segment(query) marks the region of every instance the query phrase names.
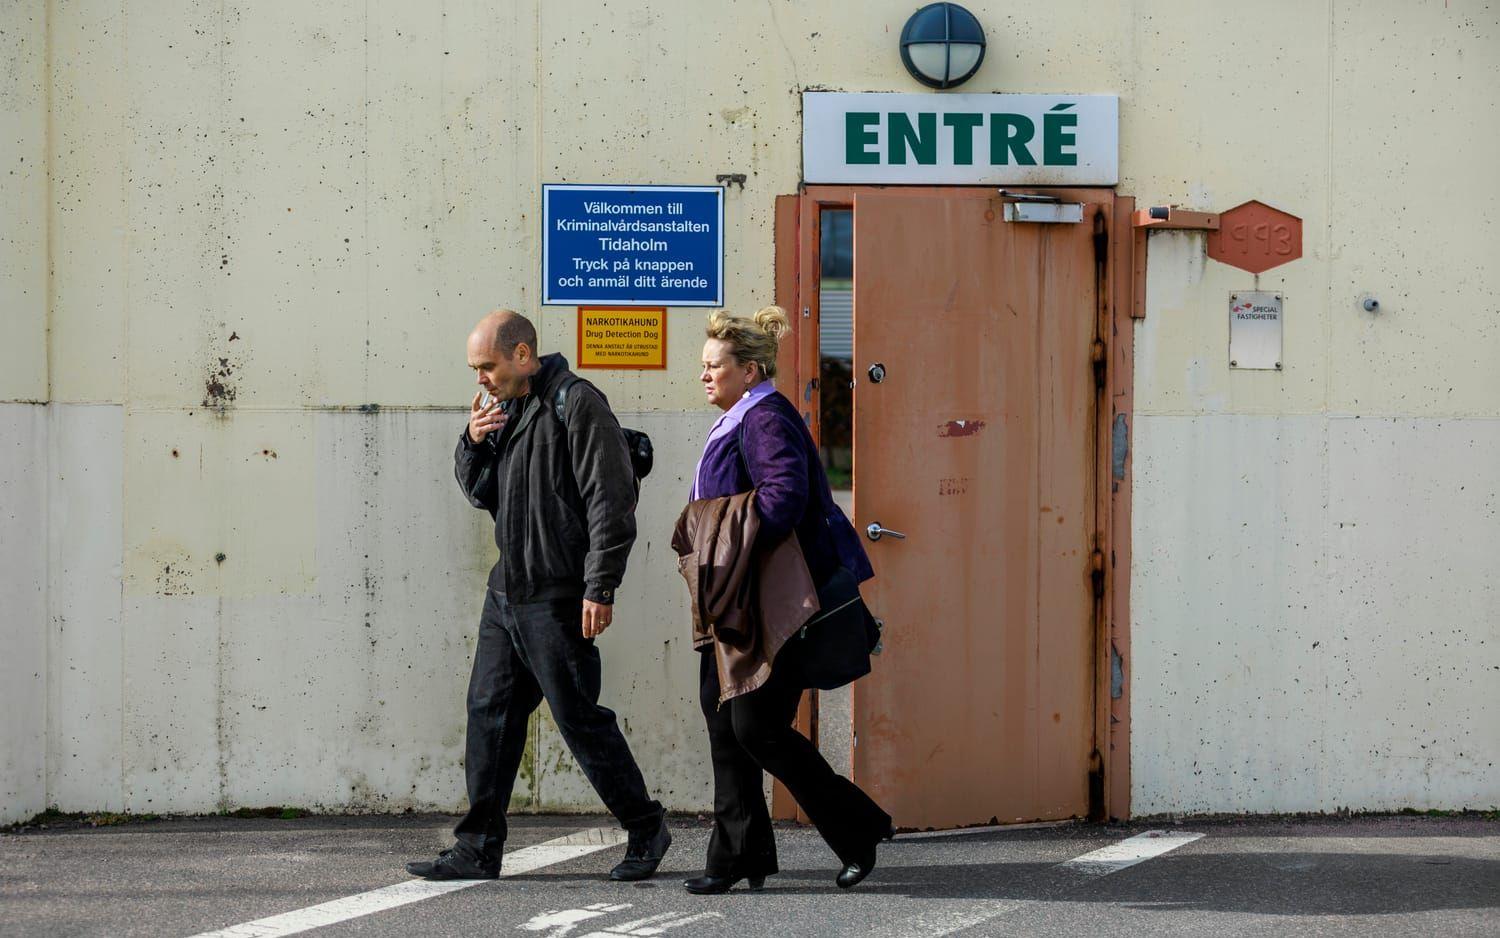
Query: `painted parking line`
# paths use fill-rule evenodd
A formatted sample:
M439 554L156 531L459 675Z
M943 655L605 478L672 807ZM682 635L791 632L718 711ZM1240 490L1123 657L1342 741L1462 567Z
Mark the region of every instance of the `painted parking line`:
M1059 865L1060 870L1094 876L1107 875L1162 855L1175 849L1203 838L1205 834L1195 833L1159 831L1147 831L1122 841L1074 858Z
M929 905L923 912L869 934L866 938L942 938L995 919L1033 904L1035 900L967 900L943 900ZM1148 831L1057 864L1053 870L1092 879L1108 875L1165 854L1175 849L1203 838L1204 834L1183 832Z
M274 938L291 935L484 884L490 880L467 880L436 882L414 879L355 895L193 936L193 938ZM505 856L500 876L504 878L523 874L626 843L627 833L618 829L595 828L584 830L518 850Z

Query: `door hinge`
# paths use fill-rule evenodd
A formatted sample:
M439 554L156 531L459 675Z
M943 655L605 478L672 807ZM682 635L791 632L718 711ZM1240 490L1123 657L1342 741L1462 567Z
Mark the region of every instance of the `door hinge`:
M1090 576L1093 596L1097 599L1103 598L1105 581L1105 560L1103 552L1097 548L1092 551Z
M1106 347L1102 340L1096 339L1092 341L1091 358L1096 389L1102 389L1106 386L1107 354Z

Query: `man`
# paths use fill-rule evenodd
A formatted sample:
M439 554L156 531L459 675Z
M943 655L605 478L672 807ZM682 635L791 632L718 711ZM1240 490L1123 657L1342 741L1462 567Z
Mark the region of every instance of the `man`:
M433 860L407 864L411 874L433 880L497 877L507 831L506 812L525 744L529 716L545 698L567 745L599 796L629 834L625 858L609 875L615 881L643 880L654 874L671 841L662 806L648 796L641 773L611 711L599 705L601 663L594 641L612 622L614 601L635 536L635 479L622 431L601 392L572 374L559 353L538 357L534 324L514 311L498 310L485 317L468 338L467 354L480 386L455 454L457 482L474 505L492 512L500 558L490 573L467 700L466 778L470 809L455 829L457 843Z

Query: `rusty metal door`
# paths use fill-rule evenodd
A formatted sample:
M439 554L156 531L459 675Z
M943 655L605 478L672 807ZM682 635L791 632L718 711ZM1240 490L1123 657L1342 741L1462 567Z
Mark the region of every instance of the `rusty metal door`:
M906 828L939 828L1085 816L1089 807L1089 764L1093 743L1093 598L1090 576L1096 526L1094 476L1096 251L1089 205L1082 224L1011 223L994 189L859 190L854 197L854 476L856 525L864 537L872 523L905 535L865 542L878 576L866 589L870 606L885 622L884 653L853 691L854 777Z

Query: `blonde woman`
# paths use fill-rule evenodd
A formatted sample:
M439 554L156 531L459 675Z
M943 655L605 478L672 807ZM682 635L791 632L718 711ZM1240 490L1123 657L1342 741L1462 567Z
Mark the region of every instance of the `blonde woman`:
M747 692L742 685L725 692L715 660L715 642L702 633L701 704L707 723L713 765L715 818L704 875L684 884L694 894L722 893L744 878L754 890L778 869L773 831L763 792L763 769L784 783L843 864L835 883L845 889L859 883L875 865L876 844L892 835L891 817L850 780L835 773L813 744L791 725L808 678L797 635L786 637ZM753 491L754 497L737 503L753 505L754 553L773 549L794 537L813 584L820 588L839 574L852 585L874 575L852 525L835 503L815 445L795 405L773 388L779 340L791 330L785 311L772 305L747 318L715 313L709 320L700 378L709 401L724 412L710 432L696 474L687 519L695 506ZM852 674L868 673L868 646L861 641L862 668Z

